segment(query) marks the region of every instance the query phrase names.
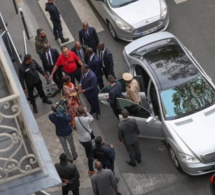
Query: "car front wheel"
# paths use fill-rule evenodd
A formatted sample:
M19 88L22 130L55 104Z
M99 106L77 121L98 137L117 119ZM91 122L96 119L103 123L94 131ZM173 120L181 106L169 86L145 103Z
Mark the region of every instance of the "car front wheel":
M114 29L110 22L108 22L108 28L110 32L112 37L114 38L112 39L118 40L118 38Z
M176 155L174 151L170 146L169 149L169 150L171 158L176 168L180 170L181 168L180 169L180 164L179 163Z

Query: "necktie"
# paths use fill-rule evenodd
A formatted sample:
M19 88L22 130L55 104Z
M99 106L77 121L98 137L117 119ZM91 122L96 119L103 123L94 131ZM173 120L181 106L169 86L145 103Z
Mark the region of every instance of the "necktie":
M52 66L52 62L51 58L50 53L47 53L48 57L48 62L50 66Z
M78 54L78 55L81 59L82 60L81 50L77 50Z
M87 40L89 35L88 33L88 30L85 31L86 36Z

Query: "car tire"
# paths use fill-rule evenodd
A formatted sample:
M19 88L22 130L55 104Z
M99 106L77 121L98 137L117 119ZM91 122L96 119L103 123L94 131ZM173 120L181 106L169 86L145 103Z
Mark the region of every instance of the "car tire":
M111 23L108 21L107 23L109 31L114 40L118 40L118 38L116 33Z
M175 167L179 170L181 170L181 168L178 160L174 150L170 147L172 146L169 146L169 150L171 158Z

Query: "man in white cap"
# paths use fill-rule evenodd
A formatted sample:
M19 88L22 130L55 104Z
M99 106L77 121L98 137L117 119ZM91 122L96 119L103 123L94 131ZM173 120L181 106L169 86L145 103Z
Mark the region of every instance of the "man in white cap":
M133 79L133 75L130 73L127 72L123 74L122 77L126 82L127 83L126 90L126 98L132 101L133 101L138 104L141 104L141 99L139 94L140 90L139 84L138 83L136 79Z

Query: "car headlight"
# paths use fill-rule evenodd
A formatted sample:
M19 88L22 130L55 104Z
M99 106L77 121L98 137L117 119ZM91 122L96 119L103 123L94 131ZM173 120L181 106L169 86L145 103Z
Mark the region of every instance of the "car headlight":
M166 0L161 0L161 16L163 20L166 16L167 14L167 5L165 1Z
M196 158L190 155L182 153L179 153L179 155L182 161L186 163L199 163L200 161Z
M127 24L120 20L116 18L115 17L115 21L117 25L120 29L130 31L131 29L131 27Z

